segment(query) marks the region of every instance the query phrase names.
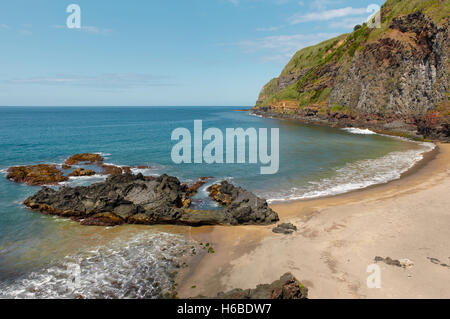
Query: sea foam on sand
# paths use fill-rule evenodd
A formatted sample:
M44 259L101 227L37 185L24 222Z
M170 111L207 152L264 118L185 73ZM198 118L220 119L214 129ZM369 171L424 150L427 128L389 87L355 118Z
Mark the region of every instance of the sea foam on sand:
M134 236L130 239L117 238L104 246L92 247L66 257L47 268L30 274L10 284L0 287L0 298L29 298L33 299L70 298L108 299L133 298L157 298L172 291L174 279L171 274L181 266L183 256L190 256L194 250L199 250L196 243L187 239L183 236L159 232L148 231Z
M336 174L332 177L323 179L317 182L310 182L308 186L301 188L293 188L273 194L260 194L268 198L268 202L274 202L316 198L341 194L355 190L362 189L374 185L386 183L393 180L399 179L401 175L410 169L418 162L423 159L423 154L432 150L437 146L431 143L419 143L419 148L417 149L399 152L392 152L380 158L363 160L348 164L336 170Z

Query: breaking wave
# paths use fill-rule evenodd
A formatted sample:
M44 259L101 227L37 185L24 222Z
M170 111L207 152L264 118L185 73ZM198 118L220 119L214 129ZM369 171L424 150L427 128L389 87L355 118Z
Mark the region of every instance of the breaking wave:
M69 181L63 182L61 182L57 185L62 186L76 187L79 186L87 186L93 184L93 183L102 182L108 177L108 175L94 174L96 175L88 176L73 176L69 177Z
M400 178L402 174L409 170L418 162L423 159L423 154L432 150L437 146L431 143L420 143L420 148L401 152L392 152L380 158L374 159L363 160L348 164L342 167L337 169L333 177L323 179L318 182L310 182L307 186L299 188L295 187L288 190L270 194L268 193L260 195L267 197L269 202L286 201L316 198L341 194L375 185L386 183Z
M195 242L188 240L183 236L149 231L135 236L129 240L115 239L107 245L88 249L67 257L48 268L30 274L10 284L3 284L0 288L0 298L42 299L55 298L86 298L91 299L102 298L159 298L174 292L174 273L185 265L182 256L189 256L199 249Z
M343 128L342 130L346 131L350 133L356 134L367 135L371 135L378 134L368 129L352 128Z

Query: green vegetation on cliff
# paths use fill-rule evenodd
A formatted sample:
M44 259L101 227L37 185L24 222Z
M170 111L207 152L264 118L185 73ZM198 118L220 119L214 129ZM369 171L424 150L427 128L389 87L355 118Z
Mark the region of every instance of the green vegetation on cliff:
M420 11L432 19L434 23L440 25L445 22L448 17L450 10L450 1L446 0L387 0L385 4L382 7L382 24L380 29L374 29L370 36L369 40L374 40L387 31L390 24L394 18L401 15L405 15Z
M364 24L361 28L350 34L344 34L332 39L323 42L317 45L305 48L297 52L283 70L279 78L272 79L264 88L257 103L257 106L264 106L284 100L293 101L298 101L300 107L315 105L323 107L328 100L331 89L332 72L327 72L337 68L337 64L344 63L353 57L356 51L361 49L362 42L366 42L371 30Z
M381 28L369 28L366 23L351 33L342 35L313 46L302 49L295 54L283 70L278 78L273 79L263 88L255 107L262 107L274 105L282 101L294 101L298 103L299 109L315 107L322 113L328 111L336 105L341 105L347 109L352 110L358 107L362 90L356 91L347 90L350 95L347 101L337 94L333 94L337 82L345 83L355 79L345 75L351 68L354 73L361 70L364 78L371 78L375 81L377 77L373 71L382 72L391 65L382 65L382 61L392 59L385 56L386 47L396 53L397 47L406 44L398 50L407 51L422 46L421 39L411 39L411 33L415 32L423 21L412 21L408 30L395 33L391 28L393 22L396 18L420 11L425 15L426 19L430 19L435 26L440 27L448 23L448 14L450 10L450 1L436 0L388 0L381 8ZM389 107L382 104L397 97L391 91L374 97L379 99L379 110L367 108L367 112L389 111ZM391 76L384 80L384 86L395 88L405 70L397 70L392 66ZM366 59L370 60L372 51L380 54L374 58L381 60L373 62L378 69L367 70L364 66L362 60ZM430 27L426 23L422 26L429 32ZM378 46L372 46L375 42L379 42ZM355 83L347 83L348 87ZM435 89L442 91L442 87ZM391 42L384 40L388 38ZM399 109L397 105L393 108ZM418 33L417 38L421 37ZM429 95L428 91L425 95Z
M338 43L347 37L347 33L340 36L332 39L330 39L325 41L317 45L308 47L298 51L282 71L281 75L287 75L291 73L301 73L302 70L308 69L314 66L319 64L328 53L333 51L336 47Z

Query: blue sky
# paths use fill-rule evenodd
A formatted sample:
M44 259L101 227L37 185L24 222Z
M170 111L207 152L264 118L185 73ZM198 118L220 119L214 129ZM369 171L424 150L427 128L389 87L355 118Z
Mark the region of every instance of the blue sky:
M120 106L212 105L253 106L261 87L272 78L278 76L283 67L297 50L329 38L352 30L354 25L367 19L370 14L365 11L370 4L382 5L383 1L377 0L360 1L340 0L140 0L120 1L97 0L3 0L0 4L0 106ZM68 29L66 7L73 2L81 7L81 29Z

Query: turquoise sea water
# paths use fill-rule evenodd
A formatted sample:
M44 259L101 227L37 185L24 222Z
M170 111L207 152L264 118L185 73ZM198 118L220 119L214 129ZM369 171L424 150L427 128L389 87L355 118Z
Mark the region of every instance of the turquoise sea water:
M149 176L165 173L177 176L183 181L190 182L202 176L215 176L213 182L225 179L255 192L271 201L310 198L337 194L398 178L405 171L421 158L421 154L432 147L428 144L420 144L374 134L354 134L368 132L356 130L350 131L325 127L301 125L295 123L251 116L246 112L238 112L228 107L70 108L0 108L0 169L3 173L0 177L0 280L5 296L34 297L58 296L73 297L71 293L55 292L54 286L58 286L57 273L67 269L63 261L69 254L85 261L83 252L91 250L93 246L112 241L115 233L123 231L81 227L75 223L34 213L24 208L20 202L40 188L20 185L7 181L5 171L9 166L43 163L62 163L68 157L76 153L100 153L106 158L105 162L120 165L150 165L152 169L138 170ZM171 149L175 142L171 141L171 131L181 126L193 130L194 120L203 120L203 128L216 127L225 132L226 128L269 128L276 127L280 129L280 169L276 175L260 175L260 164L231 164L223 165L191 164L175 165L171 159ZM149 261L157 250L147 250L148 256L142 253L130 255L130 243L135 243L135 252L150 242L164 246L164 235L149 228L139 228L139 238L125 227L127 235L123 239L121 248L102 255L101 264L113 263L119 272L122 267L114 258L119 256L137 263L141 262L154 266L142 270L142 276L147 276L147 271L156 272L157 266ZM73 185L86 184L102 180L99 176L72 179L66 184ZM119 289L111 293L111 297L128 296ZM106 272L108 268L87 268L88 272ZM97 291L84 292L85 296L95 297L102 293ZM47 287L39 293L33 292L36 286ZM100 281L85 285L92 288ZM39 277L44 272L54 274ZM125 275L121 280L130 279Z

